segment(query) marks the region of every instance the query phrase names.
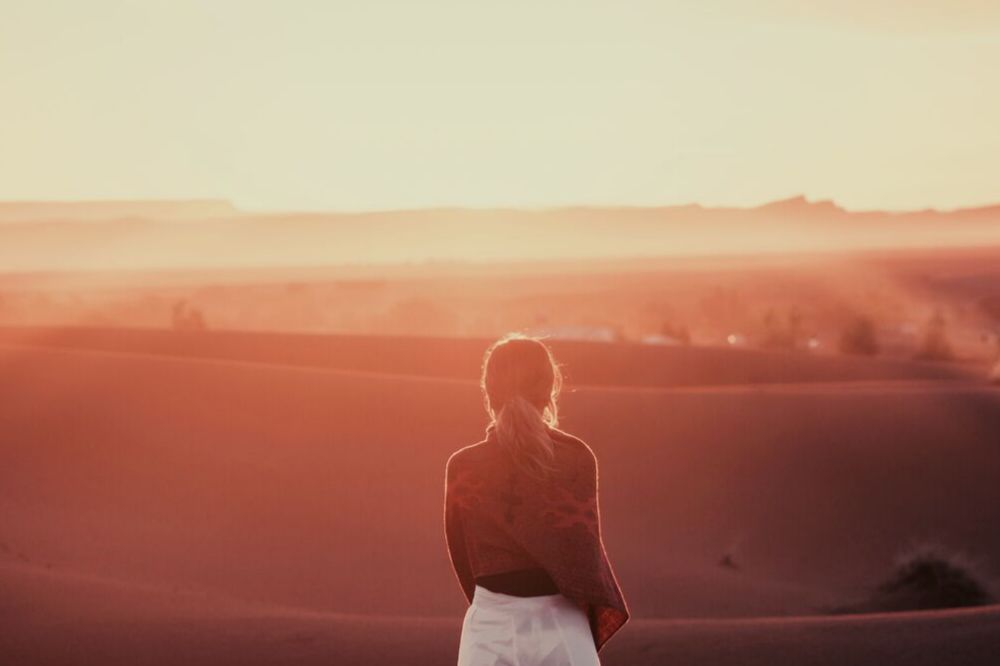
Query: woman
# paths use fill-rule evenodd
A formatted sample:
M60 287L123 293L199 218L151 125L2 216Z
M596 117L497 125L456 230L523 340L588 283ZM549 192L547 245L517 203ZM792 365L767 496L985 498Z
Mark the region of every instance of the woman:
M630 614L602 544L598 501L598 466L593 451L581 440L556 428L560 372L547 347L537 339L514 335L498 340L485 354L481 384L490 421L484 440L455 451L447 460L444 517L447 546L457 579L470 605L463 622L458 659L459 666L499 665L590 666L599 664L598 651L626 623Z

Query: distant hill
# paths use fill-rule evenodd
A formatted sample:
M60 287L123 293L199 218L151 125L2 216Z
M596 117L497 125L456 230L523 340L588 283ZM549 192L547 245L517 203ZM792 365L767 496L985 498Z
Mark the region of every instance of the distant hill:
M754 209L759 212L797 215L836 214L846 213L846 210L830 200L811 201L801 195L791 198L769 202Z
M355 265L419 262L491 261L735 255L945 247L1000 246L1000 206L945 211L929 210L904 212L848 211L831 201L812 201L800 196L751 208L708 208L703 206L523 209L468 209L454 208L342 213L247 213L222 200L49 203L0 203L0 272L51 270L213 268Z

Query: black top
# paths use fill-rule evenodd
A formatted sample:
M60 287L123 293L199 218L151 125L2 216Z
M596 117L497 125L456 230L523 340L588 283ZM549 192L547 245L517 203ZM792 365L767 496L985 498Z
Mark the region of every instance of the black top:
M528 597L557 594L560 590L544 568L532 568L505 572L498 574L475 577L475 583L494 592L522 597Z

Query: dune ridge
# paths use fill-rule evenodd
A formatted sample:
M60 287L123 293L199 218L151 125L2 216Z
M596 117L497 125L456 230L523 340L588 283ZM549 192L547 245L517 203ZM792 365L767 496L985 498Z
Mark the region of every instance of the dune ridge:
M168 356L239 360L406 375L476 379L483 351L491 340L470 338L420 337L232 331L176 331L163 329L76 327L10 327L0 327L0 344L134 352ZM961 364L916 362L891 359L873 359L760 350L711 347L660 347L631 343L612 344L554 339L551 343L570 385L689 386L900 380L981 379L981 368Z

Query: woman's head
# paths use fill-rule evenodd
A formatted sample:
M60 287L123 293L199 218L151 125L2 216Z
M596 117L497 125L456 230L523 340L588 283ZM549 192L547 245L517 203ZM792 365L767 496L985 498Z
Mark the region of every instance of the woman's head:
M548 348L539 339L513 334L497 340L487 351L484 359L481 383L486 409L493 423L498 441L509 450L516 461L528 472L539 476L551 469L554 456L553 445L547 426L556 426L558 422L557 398L561 387L561 373Z

